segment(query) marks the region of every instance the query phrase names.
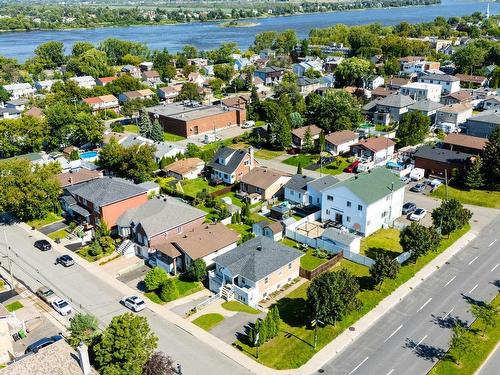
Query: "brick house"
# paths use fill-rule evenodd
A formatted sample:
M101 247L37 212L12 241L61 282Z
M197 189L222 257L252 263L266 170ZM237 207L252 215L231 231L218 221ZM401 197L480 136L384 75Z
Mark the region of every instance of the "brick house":
M208 165L211 169L211 180L221 180L227 184L233 184L238 181L257 166L260 164L255 160L253 147L249 147L249 149L235 149L228 147L221 147L216 153L213 159Z
M475 155L479 155L483 150L487 143L487 139L463 134L450 133L444 138L442 147L454 151L459 151Z
M415 168L421 168L425 170L425 176L436 176L444 178L446 172L448 177L452 177L452 171L456 169L459 173L463 173L468 166L469 166L474 155L462 152L428 146L422 146L414 153L415 164Z

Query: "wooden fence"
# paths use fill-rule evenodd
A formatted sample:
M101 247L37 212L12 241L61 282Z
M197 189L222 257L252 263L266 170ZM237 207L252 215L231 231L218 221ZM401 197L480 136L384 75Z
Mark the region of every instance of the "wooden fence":
M344 253L340 252L326 262L320 265L314 269L312 270L306 270L301 267L299 269L299 276L307 279L310 280L325 272L335 265L336 264L343 259L343 254Z
M225 187L219 190L215 191L211 193L210 194L211 197L215 197L223 195L228 193L231 192L234 186L235 185L231 185L226 187Z

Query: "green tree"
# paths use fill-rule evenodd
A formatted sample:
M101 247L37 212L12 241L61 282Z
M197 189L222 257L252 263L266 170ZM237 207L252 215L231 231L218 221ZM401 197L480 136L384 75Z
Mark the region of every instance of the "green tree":
M77 57L90 50L94 48L94 46L92 43L85 41L78 41L73 44L72 51L72 55L73 57Z
M500 158L498 157L500 154L500 128L498 125L490 135L487 142L482 154L482 172L483 178L487 187L492 190L496 191L500 191Z
M440 237L434 228L428 228L417 223L411 223L410 225L405 227L400 233L400 243L404 251L411 253L411 259L414 261L429 252L437 250L440 243Z
M186 274L186 276L189 280L194 281L201 281L205 279L207 274L205 261L203 259L199 258L199 259L194 260L191 264Z
M164 282L169 278L168 275L164 269L156 266L149 270L144 279L144 283L147 291L152 291L159 290L159 289L163 282Z
M103 146L100 151L99 155L98 164L101 168L111 171L118 171L120 168L122 163L124 152L124 148L117 141L113 136L109 143Z
M156 147L152 145L134 145L125 149L120 170L119 171L122 176L132 179L137 183L145 182L151 178L153 172L156 168L156 164L154 155Z
M108 327L104 330L97 343L92 349L94 356L94 364L99 373L105 375L125 374L134 375L141 375L143 367L151 357L157 346L158 339L155 334L151 331L146 318L141 316L130 313L125 314L114 317Z
M50 41L39 45L35 50L35 54L37 58L42 64L44 68L54 68L59 66L63 64L65 60L64 53L64 43L57 41Z
M469 352L474 351L476 345L471 333L467 328L458 323L453 326L453 334L451 338L450 343L449 353L456 363L459 364L464 355Z
M471 306L471 311L475 318L476 319L481 322L483 326L482 331L482 336L484 336L485 331L489 328L495 328L496 324L496 317L498 313L497 309L493 305L484 303L476 303Z
M406 113L403 115L396 131L396 137L398 140L398 146L403 147L410 145L416 145L422 143L425 139L430 127L431 123L430 118L418 111L412 111Z
M234 74L234 70L232 65L226 64L219 64L214 66L214 74L216 78L218 78L227 83L231 80Z
M304 137L302 146L302 150L307 153L311 153L314 152L315 147L314 140L313 140L310 127L307 127L306 132L305 130Z
M367 60L360 58L356 57L352 57L344 60L340 63L335 72L335 75L339 84L343 86L358 85L363 77L369 75L373 70L371 62Z
M291 112L289 118L290 116L290 122L292 129L294 129L300 127L304 125L305 120L299 112Z
M11 97L11 94L2 86L0 86L0 103L9 101Z
M169 302L174 300L178 298L179 296L179 292L172 278L169 278L162 282L160 286L159 295L161 300L165 302Z
M198 86L195 84L191 82L187 82L182 85L182 86L178 96L176 97L176 101L191 100L199 101L201 100L201 96L198 90L199 90Z
M479 156L475 158L472 164L466 171L464 182L465 186L470 189L478 189L483 187L484 183L481 170L482 168L482 161Z
M296 173L300 175L302 174L302 164L299 160L297 167L297 171Z
M399 61L395 58L390 58L384 62L383 71L384 74L388 76L394 76L399 74L400 69L400 65Z
M103 252L102 246L101 246L99 241L94 241L90 246L88 251L90 255L96 257L104 253Z
M150 140L151 139L156 142L160 142L164 141L163 129L158 119L155 119L152 124L152 128L150 136Z
M434 209L432 213L433 224L436 228L440 228L442 235L448 235L454 231L462 228L467 225L472 216L472 212L469 210L463 207L462 203L456 199L450 199L448 200L443 200L440 206Z
M209 85L215 95L219 95L221 94L221 90L224 85L224 81L222 79L218 78L214 78L209 81Z
M153 131L153 126L150 117L148 113L145 109L142 109L140 113L140 118L138 126L139 126L140 131L140 135L141 135L147 138L151 139L152 129Z
M131 76L127 74L123 74L115 80L111 82L106 85L106 89L112 94L118 97L118 95L124 92L138 90L144 88L144 86L138 79Z
M312 68L308 68L304 73L304 76L308 78L314 79L316 78L320 78L322 73Z
M342 130L348 130L356 128L363 120L359 104L355 98L345 91L329 91L323 98L316 95L309 96L305 103L309 102L308 108L310 115L309 123L313 123L317 125L327 132L332 132Z
M319 135L318 143L318 147L320 152L323 152L325 149L326 144L324 131L322 130Z
M71 320L69 329L70 335L68 340L70 345L75 348L79 345L80 342L84 342L86 345L90 346L99 330L99 324L97 319L94 315L80 313L76 313L74 317Z
M27 116L23 116L22 118L14 119L0 120L0 152L4 158L22 154L41 151L46 143L49 131L49 129L45 120Z
M476 45L471 43L463 47L458 49L453 55L453 59L460 73L475 74L478 68L482 66L486 57L487 50Z
M92 48L83 53L77 57L70 59L67 66L68 71L72 71L77 75L89 75L93 77L103 77L111 75L112 71L108 64L106 53L102 51Z
M373 280L374 285L378 285L381 287L383 283L386 278L394 279L396 278L400 268L400 264L396 260L391 258L391 256L384 254L377 253L375 256L375 263L369 268L369 272Z
M291 145L292 139L290 124L287 116L281 111L277 115L275 120L272 124L272 128L274 132L274 140L273 144L277 149L282 150L286 150Z
M74 129L70 137L70 142L77 146L89 143L95 145L99 144L102 140L104 130L105 130L103 121L93 115L89 113L84 112L80 112L74 117L74 121L73 123Z
M118 64L123 63L122 58L128 54L141 57L143 59L149 56L149 48L144 44L139 42L135 42L122 40L115 38L109 38L100 43L99 49L105 52L111 64Z

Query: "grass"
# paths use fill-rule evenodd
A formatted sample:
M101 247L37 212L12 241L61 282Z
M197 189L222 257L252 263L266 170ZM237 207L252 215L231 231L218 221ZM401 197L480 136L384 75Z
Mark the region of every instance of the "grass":
M89 262L94 262L113 253L113 251L103 252L102 254L94 256L89 253L90 247L91 246L85 246L76 251L78 255Z
M455 187L448 186L448 197L458 199L461 203L493 208L500 208L500 192L491 191L483 190L465 190L459 189ZM431 196L436 197L442 199L446 198L446 190L445 186L439 186L435 191L431 193Z
M132 125L124 125L124 127L123 127L125 132L133 133L138 134L139 132L139 127L140 126L131 124Z
M259 350L259 357L258 361L267 366L276 369L283 369L298 368L309 360L316 352L313 347L314 331L309 325L306 297L310 282L306 282L277 302L282 320L281 331L277 337L261 346ZM356 275L361 289L358 297L363 303L362 308L349 314L335 325L327 325L318 329L318 351L380 303L386 297L412 277L424 266L452 244L469 230L471 226L467 226L462 229L451 234L449 238L444 238L438 250L419 259L414 263L407 263L403 265L396 279L386 280L379 289L375 289L371 281L367 267L348 261L344 259L331 269L336 270L346 268ZM233 344L252 358L256 358L255 348L243 338Z
M500 331L498 328L500 325L500 314L496 314L496 327L493 328L489 327L484 331L484 337L481 336L481 333L477 333L473 336L475 343L474 350L467 351L467 352L461 360L459 367L449 357L439 361L429 373L431 375L470 375L475 374L478 369L488 356L494 349L500 338ZM471 330L477 330L481 332L484 328L483 322L475 321L471 326ZM500 306L500 296L497 295L492 304L497 310Z
M144 294L148 299L157 304L163 305L165 302L161 300L156 291L151 291L149 292L145 292Z
M63 217L58 214L51 212L44 217L45 218L32 220L27 222L27 224L36 229L37 229L59 221L63 220Z
M312 164L317 162L318 158L318 155L302 154L298 155L296 155L289 158L285 159L282 163L293 166L298 166L299 162L300 163L302 167L306 167Z
M189 295L199 291L203 290L204 287L202 283L197 281L187 281L179 279L179 277L174 277L174 283L178 291L178 299ZM144 295L153 302L162 305L166 303L159 297L156 291L145 292Z
M5 306L5 307L9 312L13 312L20 309L24 307L24 305L19 301L15 301L11 303Z
M243 201L236 197L236 193L234 192L230 192L219 196L219 200L221 198L227 197L231 198L232 202L232 204L241 207L243 207L244 203Z
M249 225L247 225L242 223L240 224L228 224L227 227L231 229L240 234L240 235L243 239L243 236L247 233L253 232L252 231L252 227Z
M322 167L322 168L317 169L316 172L320 172L324 174L337 175L342 173L343 171L350 163L347 158L342 157L338 156L337 159L341 161L338 164L337 161L335 161Z
M265 126L263 125L265 125L265 121L259 120L255 122L255 127Z
M306 252L306 254L300 258L300 265L303 269L311 271L327 261L327 259L322 259L317 257L313 255L313 251L314 250L310 249Z
M177 142L185 139L184 137L174 134L166 132L163 132L163 135L164 141L169 142Z
M205 189L209 193L222 189L226 186L220 185L213 187L209 185L208 181L202 178L197 178L190 180L183 180L181 183L184 193L189 196L195 198L197 194Z
M255 152L255 157L258 158L268 160L273 159L285 153L285 151L270 150L264 149L260 149Z
M363 238L361 242L360 253L373 259L374 259L376 254L379 253L387 254L394 258L400 255L403 251L403 250L399 242L399 237L400 231L396 229L391 228L387 229L380 229L374 233L367 237Z
M69 235L68 228L64 228L49 234L48 233L48 237L55 241L58 239L62 239L68 236Z
M261 312L260 311L249 306L241 303L237 301L228 301L223 303L222 302L222 307L225 309L230 311L241 312L252 314L258 314Z
M224 316L220 314L216 313L210 313L208 314L202 315L199 317L193 320L192 323L207 331L209 331L213 328L219 324L224 320Z

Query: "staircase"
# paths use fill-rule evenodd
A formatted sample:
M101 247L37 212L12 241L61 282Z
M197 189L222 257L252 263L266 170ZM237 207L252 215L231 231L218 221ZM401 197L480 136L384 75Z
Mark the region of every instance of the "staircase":
M70 233L71 235L76 237L78 233L82 232L84 228L84 226L82 225L78 225L74 230Z
M130 240L126 240L122 242L116 250L117 253L121 255L126 256L135 255L135 250L134 243Z
M231 286L225 285L223 285L220 290L220 293L221 297L227 301L234 299L234 293L230 287Z

